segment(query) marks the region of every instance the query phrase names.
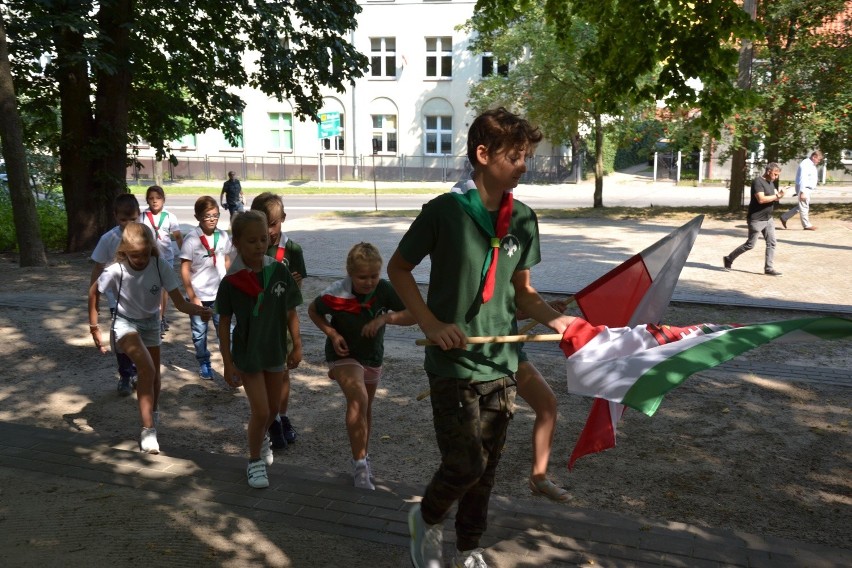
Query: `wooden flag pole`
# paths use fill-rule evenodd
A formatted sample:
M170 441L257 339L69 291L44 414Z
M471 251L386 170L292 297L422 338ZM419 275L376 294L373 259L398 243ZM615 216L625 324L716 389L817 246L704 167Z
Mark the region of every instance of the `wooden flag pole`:
M519 330L519 334L524 334L529 332L534 327L540 323L534 320L525 325ZM567 304L565 309L567 310L570 306L577 304L575 296L569 296L566 300Z
M493 336L468 337L466 341L470 344L505 343L530 342L538 342L561 341L563 337L561 334L544 334L540 335L525 335ZM416 400L421 401L430 396L431 390L427 389L417 395ZM427 339L417 339L416 345L422 346L431 345L435 344Z
M495 336L490 336L468 337L466 343L470 344L509 343L528 342L540 342L561 341L563 337L562 334L542 334L540 335L517 335ZM425 338L416 340L416 345L421 346L425 346L436 345L430 340Z

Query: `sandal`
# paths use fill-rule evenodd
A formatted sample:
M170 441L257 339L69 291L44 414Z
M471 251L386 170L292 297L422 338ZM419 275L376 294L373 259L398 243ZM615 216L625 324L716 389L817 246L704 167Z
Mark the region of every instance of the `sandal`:
M570 501L571 497L567 490L556 485L548 479L536 480L532 478L529 478L529 487L532 493L536 495L542 495L556 502L565 502Z

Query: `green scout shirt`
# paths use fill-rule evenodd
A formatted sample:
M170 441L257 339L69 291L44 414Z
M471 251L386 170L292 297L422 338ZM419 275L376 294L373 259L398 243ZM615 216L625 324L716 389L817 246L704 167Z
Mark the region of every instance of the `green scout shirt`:
M363 309L357 314L331 308L323 299L323 295L318 296L314 301L315 310L322 316L331 315L330 324L345 338L350 354L343 358L335 352L330 338L326 338L325 347L326 361L334 361L344 358L353 358L363 365L377 367L382 365L384 349L383 339L386 326L381 327L374 338L366 337L361 334L362 328L376 317L390 311L403 311L405 307L388 280L381 279L372 297L373 302L368 309ZM347 278L340 282L351 293L351 281ZM352 294L359 304L365 301L365 295ZM329 290L335 287L332 285Z
M432 265L426 304L439 321L456 324L468 337L512 334L517 331L515 293L510 280L515 271L531 268L541 260L537 220L534 212L522 202L515 200L508 233L501 242L494 295L488 303L481 304L482 270L489 248L490 237L474 222L450 193L440 196L427 203L400 242L398 249L404 260L418 265L426 255L430 255ZM446 351L434 346L425 347L425 367L426 371L440 376L487 381L511 374L517 370L518 348L517 344L501 344L493 343ZM492 213L492 221L496 221L496 212Z
M304 278L308 277L305 263L303 250L300 245L282 234L281 238L284 242L284 254L281 262L291 271L299 274ZM279 245L274 245L268 248L266 254L271 257L277 259Z
M246 372L256 372L281 366L286 362L286 343L288 332L287 321L287 312L302 304L301 292L290 273L282 264L269 260L274 268L270 275L268 283L263 292L264 296L257 317L252 314L255 304L255 299L238 289L226 279L221 282L218 291L215 305L217 313L226 316L233 315L236 321L232 336L231 351L235 366L240 370ZM255 273L261 286L263 285L260 273Z

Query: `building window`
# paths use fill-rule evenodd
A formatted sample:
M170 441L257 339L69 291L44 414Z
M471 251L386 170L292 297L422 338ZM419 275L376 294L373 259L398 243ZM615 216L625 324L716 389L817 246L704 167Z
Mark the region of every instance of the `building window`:
M396 59L395 38L390 37L384 38L371 38L371 77L396 77Z
M293 134L292 113L268 113L270 124L271 146L275 151L293 152Z
M345 117L343 112L339 112L339 123L340 127L337 135L323 138L320 139L320 148L322 152L338 153L344 151L344 139L345 131L343 127L345 123ZM321 117L324 113L320 113Z
M380 153L397 153L397 119L396 115L371 115L372 119L372 130L373 146Z
M487 77L493 75L508 76L509 68L508 63L499 62L491 53L482 54L482 58L481 77Z
M452 78L452 44L451 37L426 37L426 73L427 77L440 78Z
M214 141L217 145L220 151L228 151L241 150L244 146L244 129L242 116L241 115L233 119L237 122L238 132L234 141L232 143L220 130L218 133L219 139Z
M193 149L197 148L197 138L195 134L187 134L176 141L171 143L170 146L174 149L182 150Z
M426 116L425 141L425 153L428 155L443 155L452 153L452 116Z

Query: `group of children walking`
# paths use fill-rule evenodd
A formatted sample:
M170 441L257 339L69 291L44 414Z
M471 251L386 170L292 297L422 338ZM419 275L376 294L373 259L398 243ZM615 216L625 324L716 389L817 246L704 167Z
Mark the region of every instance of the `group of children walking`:
M374 490L369 454L373 402L382 373L384 328L388 325L419 325L431 343L424 354L441 462L421 500L409 513L413 566L442 566L442 519L456 506L457 551L453 566L486 566L479 540L486 528L488 503L517 391L536 411L530 491L563 502L569 495L545 476L556 417L555 395L515 343L470 344L468 337L507 334L517 331L517 316L530 317L562 334L575 320L542 300L530 282L530 268L540 261L537 216L524 204L514 200L512 191L526 169L525 160L541 138L540 132L523 119L501 108L477 116L468 133L468 157L473 167L472 179L427 203L404 236L388 265L389 282L380 278L382 259L376 246L359 242L346 257L346 277L330 285L307 307L310 320L326 335L325 352L329 377L338 383L346 399L345 423L351 449L354 486ZM281 197L267 192L255 198L249 211L233 214L230 235L216 228L220 208L213 197L200 197L194 207L199 226L183 239L177 224L163 208L165 197L161 188L152 185L146 197L150 209L141 215L134 196L121 194L114 205L117 227L104 235L92 256L95 263L89 295L90 326L96 347L107 352L98 321L99 294L109 298L112 317L110 333L119 363L119 391L126 395L125 377L139 376L136 385L141 423L140 449L157 454L160 333L166 324L160 304L166 293L179 311L189 314L200 378L212 379L206 322L213 319L222 352L224 380L233 387L242 386L249 402L247 479L250 487L266 487L274 450L296 441L296 433L286 415L290 391L289 373L303 358L297 307L302 303L301 282L307 276L302 249L280 231L285 214ZM427 255L432 260L428 296L424 301L411 272ZM180 273L186 296L182 295L168 255L173 240L180 244Z

